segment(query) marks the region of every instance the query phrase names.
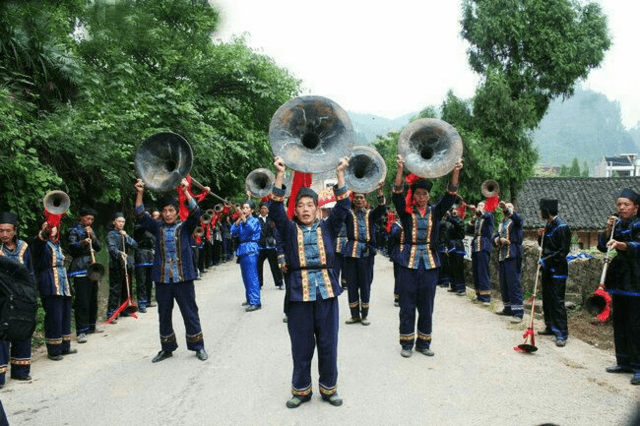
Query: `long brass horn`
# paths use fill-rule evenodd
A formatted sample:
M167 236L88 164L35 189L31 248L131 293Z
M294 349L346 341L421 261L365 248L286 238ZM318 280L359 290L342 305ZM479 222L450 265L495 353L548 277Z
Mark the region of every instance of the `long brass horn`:
M193 234L194 234L194 236L200 237L204 236L205 232L203 227L197 226L199 227L196 227Z
M354 130L348 114L335 102L327 98L319 96L301 96L292 99L278 109L271 120L269 130L269 137L274 155L282 158L287 166L296 171L306 173L320 173L335 169L340 158L348 156L354 146Z
M44 197L43 200L44 209L51 214L56 215L61 215L66 213L70 206L70 199L68 195L64 192L59 190L49 191Z
M167 191L173 189L180 184L181 180L189 174L193 164L193 153L190 145L182 136L169 132L153 134L141 144L136 153L135 164L137 174L145 183L148 188L159 191Z
M219 213L223 211L224 207L222 204L216 204L213 209L215 213Z
M379 182L385 179L387 170L384 158L373 148L369 146L355 146L352 151L349 160L349 165L345 172L345 181L348 188L357 193L368 193L374 191L377 187Z
M489 198L500 194L500 188L498 182L494 180L490 179L488 179L483 182L481 186L481 192L484 197Z
M407 170L421 177L430 179L440 177L449 173L460 159L463 153L463 143L455 128L445 121L431 118L424 118L413 121L402 130L398 142L398 154L403 157Z
M275 175L270 170L263 168L258 168L248 174L245 181L245 186L253 197L261 198L269 194L275 181Z

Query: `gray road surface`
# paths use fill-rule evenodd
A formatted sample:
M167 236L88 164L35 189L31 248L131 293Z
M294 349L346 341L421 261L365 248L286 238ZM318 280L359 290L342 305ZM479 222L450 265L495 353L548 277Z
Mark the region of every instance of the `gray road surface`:
M511 349L521 343L524 324L515 326L493 313L494 307L486 308L438 288L432 347L436 355L430 358L418 353L407 359L401 357L398 341L398 310L392 305L393 279L391 263L378 255L371 302L370 327L343 324L348 315L347 293L340 296L341 318L339 353L339 390L345 405L335 408L320 400L317 388L317 367L313 368L315 394L312 401L292 411L284 406L290 395L291 370L290 345L282 312L283 292L276 289L268 276L263 291L263 310L246 314L239 304L245 299L238 264L228 263L211 270L195 285L209 360L203 363L184 347L184 328L177 306L174 311L174 325L180 346L171 359L152 365L151 359L159 349L157 311L154 307L138 319L123 318L118 325L104 325L105 333L90 336L88 344L71 344L80 351L58 362L48 360L41 350L33 358L31 383L8 382L0 394L11 425L240 425L506 425L534 426L548 421L562 426L623 425L639 400L639 388L629 385L630 376L606 374L604 368L614 362L614 353L598 349L570 337L567 347L557 348L549 337L538 336L536 354L520 354Z

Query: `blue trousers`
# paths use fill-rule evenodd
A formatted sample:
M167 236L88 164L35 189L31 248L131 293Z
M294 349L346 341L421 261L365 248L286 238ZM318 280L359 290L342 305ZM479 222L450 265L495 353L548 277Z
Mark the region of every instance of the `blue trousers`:
M450 255L444 251L439 251L439 257L441 264L438 285L444 287L449 287L451 283L452 278L450 272Z
M156 283L156 298L158 306L159 326L161 345L163 351L171 352L177 349L178 346L172 324L172 315L175 299L180 310L185 325L187 349L197 351L204 348L204 341L195 296L195 292L193 280L189 280L184 282L172 283Z
M30 372L31 354L31 338L20 341L0 341L0 385L5 385L5 375L7 371L9 362L11 363L11 377L19 377L23 378L29 376Z
M556 274L552 269L545 269L542 271L542 295L544 319L547 329L552 331L558 340L566 340L568 336L568 326L567 313L565 305L565 301L566 283L567 275L562 275Z
M326 299L320 299L318 292L316 301L310 302L290 302L289 307L287 324L291 342L293 363L292 394L296 396L304 396L312 394L311 365L316 344L318 353L319 386L320 392L324 395L331 395L336 392L338 372L337 367L337 355L339 320L339 306L337 297Z
M355 318L358 317L366 318L368 316L369 308L371 284L373 279L374 256L370 256L359 258L344 256L343 259L344 265L343 274L347 281L348 298L351 316Z
M474 252L472 255L472 263L474 283L476 293L478 301L485 302L490 302L491 298L491 289L492 289L489 266L490 262L490 253L484 252Z
M58 355L67 353L70 349L71 331L71 308L72 304L71 297L57 296L43 296L42 301L43 307L45 311L44 325L47 350L49 355Z
M640 297L635 296L617 295L612 295L614 339L617 364L621 366L632 368L637 372L640 372Z
M414 345L419 348L429 348L431 343L432 323L432 318L435 295L439 274L439 268L425 269L423 260L421 260L418 269L412 269L401 266L399 271L400 333L400 343L403 349L412 349ZM417 340L415 331L416 325L416 309L418 313L417 328Z
M448 255L450 256L449 261L451 280L451 285L452 289L459 293L466 293L466 286L464 278L464 254L459 252L452 252Z
M255 253L250 253L242 256L238 259L241 269L241 273L245 289L246 301L251 305L261 306L260 295L260 283L258 275L258 261L259 255L256 251Z
M519 259L512 258L499 262L499 269L500 289L505 311L514 316L521 317L524 315L521 284L521 269Z

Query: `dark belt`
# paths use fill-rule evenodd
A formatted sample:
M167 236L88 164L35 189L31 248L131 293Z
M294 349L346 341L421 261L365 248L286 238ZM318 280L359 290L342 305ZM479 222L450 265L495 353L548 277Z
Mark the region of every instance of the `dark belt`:
M307 270L313 270L328 269L331 267L328 265L320 265L316 266L302 266L295 268L291 268L290 271Z

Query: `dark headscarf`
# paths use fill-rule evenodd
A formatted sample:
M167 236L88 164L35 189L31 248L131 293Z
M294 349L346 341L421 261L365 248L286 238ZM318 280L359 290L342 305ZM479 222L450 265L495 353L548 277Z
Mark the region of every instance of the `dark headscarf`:
M18 220L18 218L16 214L9 212L0 212L0 224L11 224L15 226L13 227L17 226Z
M634 204L639 205L640 205L640 194L637 193L629 188L624 188L621 192L618 198L625 198L631 200Z
M96 212L93 208L86 207L82 207L79 212L79 216L81 217L89 215L96 217L97 213Z
M318 196L316 192L312 189L307 187L304 187L299 190L297 195L296 198L296 205L302 197L309 197L313 199L315 205L319 204L318 203Z
M547 219L551 216L556 216L558 213L558 200L554 199L541 199L539 204L541 213L543 219Z

